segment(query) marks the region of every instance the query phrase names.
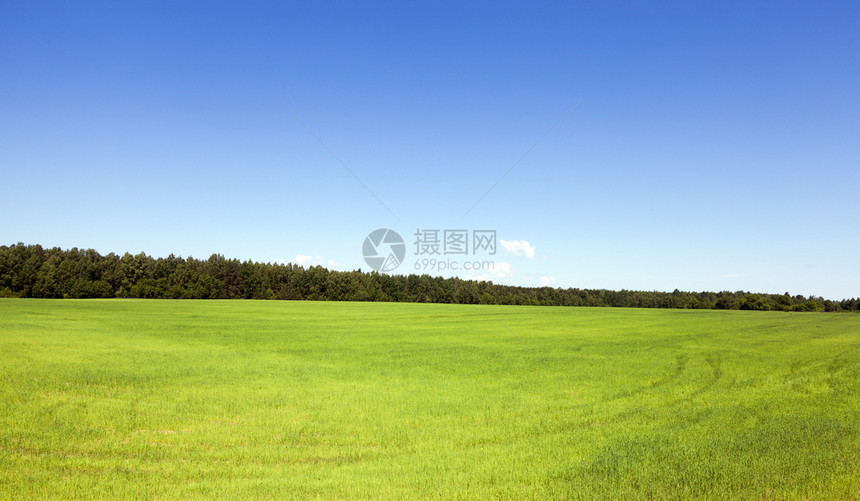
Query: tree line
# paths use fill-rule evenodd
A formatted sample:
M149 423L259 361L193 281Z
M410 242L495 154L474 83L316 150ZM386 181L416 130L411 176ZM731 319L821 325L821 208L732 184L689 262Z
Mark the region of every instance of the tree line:
M700 292L672 292L509 286L480 281L415 275L391 275L359 271L334 271L318 266L305 267L294 264L262 263L229 259L215 253L206 260L177 257L156 258L143 253L118 255L111 253L103 256L94 250L49 248L20 244L0 247L0 297L47 298L115 298L228 299L258 299L415 302L438 303L573 306L801 311L860 311L860 298L835 301L812 296L749 293L744 291Z

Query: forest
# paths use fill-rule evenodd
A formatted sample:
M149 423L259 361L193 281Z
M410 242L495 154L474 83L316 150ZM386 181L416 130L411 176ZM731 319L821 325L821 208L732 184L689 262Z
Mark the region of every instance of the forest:
M836 312L860 310L860 298L837 301L813 296L754 293L741 291L703 292L674 292L511 286L489 282L417 275L391 275L360 271L333 271L320 266L304 267L295 264L263 263L226 258L217 253L205 260L177 257L156 258L145 254L103 255L94 250L47 248L19 243L11 246L0 246L0 297L45 298L152 298L179 299L257 299L406 302L521 305L755 310Z

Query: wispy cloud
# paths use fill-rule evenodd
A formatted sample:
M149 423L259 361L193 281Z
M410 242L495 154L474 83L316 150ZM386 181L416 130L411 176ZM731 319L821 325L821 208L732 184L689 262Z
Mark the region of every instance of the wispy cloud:
M509 252L517 256L521 256L523 255L533 260L535 256L535 247L531 245L526 240L511 240L513 241L500 240L501 245Z

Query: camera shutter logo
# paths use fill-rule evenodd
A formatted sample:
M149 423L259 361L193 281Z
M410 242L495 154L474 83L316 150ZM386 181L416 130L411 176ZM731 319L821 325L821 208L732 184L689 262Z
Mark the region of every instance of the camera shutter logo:
M396 231L386 228L382 228L373 231L365 238L363 245L363 255L366 263L373 269L379 272L390 272L397 268L404 260L406 253L406 246L403 239Z

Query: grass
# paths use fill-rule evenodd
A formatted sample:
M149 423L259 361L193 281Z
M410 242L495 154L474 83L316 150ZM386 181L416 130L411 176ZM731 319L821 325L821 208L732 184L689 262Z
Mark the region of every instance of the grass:
M370 303L125 300L7 300L0 300L0 498L245 498L758 499L859 499L860 490L860 315L717 311L560 308Z

